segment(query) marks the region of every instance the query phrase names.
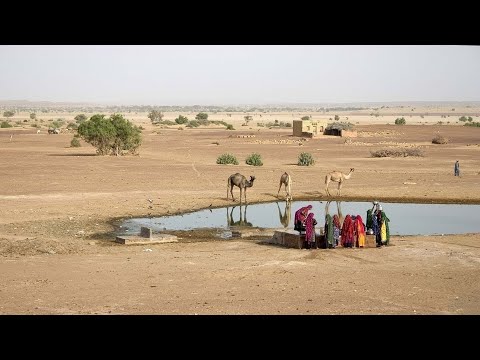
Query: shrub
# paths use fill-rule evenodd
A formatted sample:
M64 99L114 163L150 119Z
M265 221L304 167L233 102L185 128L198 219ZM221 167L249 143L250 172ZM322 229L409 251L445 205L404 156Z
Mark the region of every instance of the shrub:
M229 164L238 165L239 163L235 156L231 154L226 153L221 155L217 158L216 164Z
M78 129L78 125L76 123L72 122L68 123L68 124L66 128L69 129L76 130Z
M12 111L5 111L3 114L4 117L10 117L14 116L15 113Z
M449 141L449 139L444 137L440 135L436 135L432 140L432 143L435 144L447 144Z
M352 123L348 122L335 122L328 124L326 128L327 132L329 130L351 130L355 127L354 126Z
M186 126L191 128L200 126L200 125L199 121L195 120L191 120Z
M304 116L300 118L302 119L300 120L310 120L310 116Z
M175 119L175 122L178 124L185 124L189 122L188 118L184 116L180 115L179 116L179 117Z
M6 121L3 121L0 126L2 128L7 128L14 127Z
M80 147L81 145L78 139L78 137L74 137L71 141L70 143L70 147Z
M417 148L385 148L387 149L382 149L374 151L370 151L372 157L405 157L409 156L418 157L423 157L424 155L423 151L421 149Z
M480 127L480 122L467 122L469 123L465 123L464 126Z
M208 114L206 113L200 112L202 113L198 113L195 118L197 120L207 120L208 118Z
M76 116L75 115L74 120L77 122L75 123L80 123L86 120L87 120L87 116L84 114L80 114Z
M36 120L36 114L35 113L31 113L30 115L30 119L34 120L35 118Z
M235 130L232 124L227 124L226 129L227 130Z
M257 153L252 153L252 154L248 156L246 160L246 164L254 166L262 166L263 164L262 160L261 159L261 155Z
M312 155L309 153L301 152L298 158L298 165L301 166L309 166L314 164L315 162Z
M406 121L404 117L400 118L398 118L395 120L395 124L398 125L405 125L406 123Z

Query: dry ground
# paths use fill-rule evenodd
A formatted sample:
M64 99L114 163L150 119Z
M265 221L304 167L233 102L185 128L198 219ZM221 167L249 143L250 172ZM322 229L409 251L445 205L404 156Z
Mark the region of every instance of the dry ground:
M221 129L154 129L145 118L134 120L146 128L139 156L119 157L98 157L90 145L83 143L81 148L69 148L72 134L47 135L34 133L34 129L0 129L0 273L0 314L140 313L145 314L364 314L480 314L480 234L439 237L393 237L391 247L377 249L295 250L260 244L257 240L196 242L126 247L112 243L116 224L124 217L159 216L212 206L222 207L232 203L226 201L226 179L234 172L257 176L254 187L248 191L248 202L274 201L282 171L292 173L294 198L325 200L324 178L327 171L355 169L354 176L344 184L343 200L480 203L480 129L460 126L424 125L370 125L365 118L350 116L350 121L358 124L359 137L348 142L341 138L326 136L301 142L291 136L292 131L240 126L242 118L236 120L234 132ZM425 152L424 158L371 158L370 151L387 146L420 146ZM225 152L233 153L241 161L239 166L216 165L216 157ZM296 163L299 152L310 152L317 161L313 167L298 167ZM253 151L261 154L265 166L252 168L243 162ZM433 145L430 140L438 133L450 138L448 145ZM458 159L461 165L461 178L453 177L453 164ZM255 137L236 138L253 133Z

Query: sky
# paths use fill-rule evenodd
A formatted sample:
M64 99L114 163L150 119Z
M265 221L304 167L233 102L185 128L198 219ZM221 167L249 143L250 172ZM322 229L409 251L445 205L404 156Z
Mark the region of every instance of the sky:
M414 101L480 101L480 46L386 45L281 45L150 45L31 45L0 45L0 100L17 100L67 102L88 102L100 104L133 105L213 105L307 103L336 103Z

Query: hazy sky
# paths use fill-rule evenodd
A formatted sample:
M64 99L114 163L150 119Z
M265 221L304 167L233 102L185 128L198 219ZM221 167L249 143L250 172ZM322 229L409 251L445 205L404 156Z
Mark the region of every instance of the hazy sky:
M114 46L110 45L0 46L0 100L58 101L156 105L179 105L264 104L285 102L320 103L411 101L480 101L480 46L382 46L367 46L287 45L283 46L263 45L242 46L238 45L191 45Z

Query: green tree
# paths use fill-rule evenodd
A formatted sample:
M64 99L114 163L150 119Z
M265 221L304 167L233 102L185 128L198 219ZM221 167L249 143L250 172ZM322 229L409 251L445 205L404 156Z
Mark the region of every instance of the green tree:
M76 116L75 115L74 121L75 119L76 123L80 123L86 120L87 120L87 116L84 114L80 114Z
M110 153L117 155L123 155L124 151L134 154L141 144L141 131L138 127L134 125L128 120L124 119L122 115L118 114L114 114L109 118L105 118L105 115L98 114L93 116L88 120L81 123L78 129L78 133L83 140L97 148L98 155L106 155Z
M34 120L35 118L36 120L36 114L35 113L31 113L30 115L30 119Z
M337 115L335 115L334 119L335 121L339 121L340 117Z
M4 117L10 117L14 116L14 112L12 111L5 111L3 114Z
M197 120L207 120L208 118L208 114L206 113L200 112L202 113L198 113L195 118Z
M405 125L406 123L406 121L404 117L400 118L398 118L395 120L395 124L398 125Z
M151 120L152 124L157 124L155 123L161 122L164 116L164 115L161 111L153 110L149 113L148 118L152 119Z

